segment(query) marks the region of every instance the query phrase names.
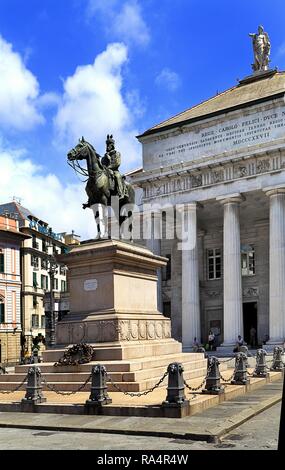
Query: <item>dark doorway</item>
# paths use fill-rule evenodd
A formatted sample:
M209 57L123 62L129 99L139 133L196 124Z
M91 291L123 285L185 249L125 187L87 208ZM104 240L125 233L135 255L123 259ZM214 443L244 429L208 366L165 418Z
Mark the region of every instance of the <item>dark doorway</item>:
M256 331L255 340L255 344L257 344L257 302L246 302L248 303L243 303L243 315L244 335L244 339L246 343L250 346L251 339L250 336L250 331L253 326Z

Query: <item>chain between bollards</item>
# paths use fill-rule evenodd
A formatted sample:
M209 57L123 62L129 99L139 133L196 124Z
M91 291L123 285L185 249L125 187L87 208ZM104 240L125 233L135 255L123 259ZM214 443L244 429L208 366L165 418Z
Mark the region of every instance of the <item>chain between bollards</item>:
M123 390L117 385L115 383L110 376L107 375L107 380L113 385L116 390L124 394L125 395L132 397L139 397L148 395L150 393L160 386L160 385L164 380L168 374L168 371L166 371L159 381L151 388L143 392L128 392Z
M90 382L92 375L91 373L86 380L86 381L79 386L77 390L69 391L63 391L57 390L55 386L53 385L49 385L45 378L42 378L43 383L45 384L48 389L49 390L59 395L66 395L66 396L75 394L79 392L84 389L88 382Z
M14 393L20 389L24 384L27 380L28 376L28 372L27 374L23 380L15 389L7 391L4 391L0 390L0 394L7 394Z

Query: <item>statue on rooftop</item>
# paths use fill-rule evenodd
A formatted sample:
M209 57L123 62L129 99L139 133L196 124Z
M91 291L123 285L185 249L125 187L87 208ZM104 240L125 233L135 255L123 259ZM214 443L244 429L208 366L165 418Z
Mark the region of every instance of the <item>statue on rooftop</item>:
M264 30L263 26L260 25L258 28L258 33L250 33L249 36L252 37L254 56L254 64L252 64L253 71L256 72L267 71L270 60L269 58L270 52L270 48L271 46L268 34Z

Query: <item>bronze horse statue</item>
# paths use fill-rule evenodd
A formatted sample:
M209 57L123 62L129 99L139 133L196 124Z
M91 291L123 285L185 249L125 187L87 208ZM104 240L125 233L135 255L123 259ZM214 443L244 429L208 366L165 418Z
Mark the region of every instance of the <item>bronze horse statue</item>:
M77 145L67 154L68 160L68 164L78 173L87 177L87 183L85 188L88 198L87 203L83 204L83 209L94 205L111 206L111 198L118 195L116 185L112 177L112 172L101 161L101 157L96 151L94 147L82 137ZM121 225L123 221L127 219L129 215L121 215L121 209L126 205L135 205L135 191L131 184L124 180L125 191L124 196L119 199L119 224ZM86 160L87 168L82 168L77 161Z

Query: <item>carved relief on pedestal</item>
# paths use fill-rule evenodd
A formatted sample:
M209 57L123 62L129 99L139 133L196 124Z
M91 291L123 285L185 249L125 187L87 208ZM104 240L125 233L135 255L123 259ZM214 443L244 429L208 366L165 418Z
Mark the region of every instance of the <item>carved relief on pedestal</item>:
M138 321L130 321L130 335L132 340L137 340L139 338L139 334Z
M156 322L155 329L156 334L156 338L159 339L163 338L163 330L162 323L160 322Z
M107 321L100 321L100 325L101 339L102 342L116 341L118 336L117 331L117 324L116 320L111 320Z
M147 339L155 339L155 323L151 321L147 321Z
M130 333L129 329L130 323L128 320L121 320L118 325L119 339L121 341L125 341L125 340L129 341L130 339Z
M96 342L100 343L116 341L127 341L150 340L169 338L171 337L171 327L169 319L155 320L128 320L130 319L122 320L114 319L112 320L100 320L88 323L82 322L77 322L69 324L65 334L63 329L59 331L60 336L63 342L73 344L78 344L82 342Z
M171 322L169 321L164 321L163 323L164 337L166 338L170 338L171 336Z
M147 332L146 321L139 321L139 339L141 340L145 340L147 337Z

